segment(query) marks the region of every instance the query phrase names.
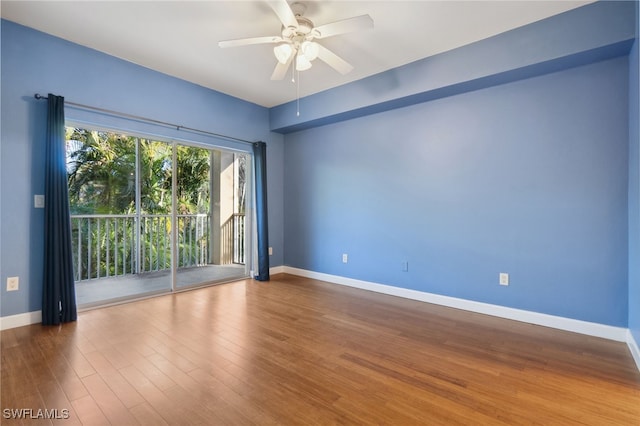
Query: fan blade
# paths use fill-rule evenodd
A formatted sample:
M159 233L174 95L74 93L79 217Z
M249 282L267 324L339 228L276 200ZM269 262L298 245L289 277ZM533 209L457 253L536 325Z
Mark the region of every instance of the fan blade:
M318 44L318 58L325 62L337 71L344 75L350 72L353 68L353 66L322 45Z
M291 27L296 28L298 27L298 23L294 13L289 5L286 0L278 0L274 1L270 1L268 2L270 6L276 14L282 23L285 28Z
M241 46L259 44L276 43L284 41L282 37L278 36L266 36L264 37L259 37L239 39L231 40L227 40L218 42L219 47L222 48L234 47Z
M285 76L293 60L293 58L297 55L293 54L292 53L286 63L282 64L283 63L278 62L272 74L271 79L272 80L282 80Z
M346 19L323 25L314 28L313 31L314 37L320 39L337 35L366 29L373 28L373 20L368 14Z

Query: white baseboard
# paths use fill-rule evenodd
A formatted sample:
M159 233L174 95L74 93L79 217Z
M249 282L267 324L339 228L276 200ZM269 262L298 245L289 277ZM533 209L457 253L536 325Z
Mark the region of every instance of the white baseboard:
M285 273L285 267L283 266L277 266L275 267L271 267L269 270L270 275L273 275L281 273Z
M0 317L0 330L4 330L38 323L42 321L42 311L32 311L34 312L29 312L10 316Z
M640 349L637 342L635 340L630 330L627 330L627 336L626 341L630 351L638 369L639 371L640 369Z
M490 304L397 287L364 281L284 266L284 272L289 274L316 279L332 283L404 298L426 302L479 313L553 328L607 339L622 342L628 342L628 329L551 315Z

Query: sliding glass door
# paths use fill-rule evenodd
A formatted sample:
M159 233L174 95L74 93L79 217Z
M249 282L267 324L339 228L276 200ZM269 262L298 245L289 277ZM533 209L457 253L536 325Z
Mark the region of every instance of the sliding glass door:
M245 169L247 154L140 138L112 132L68 127L67 132L68 173L77 297L79 307L85 307L196 286L242 278L248 275L245 257L244 209L246 194Z

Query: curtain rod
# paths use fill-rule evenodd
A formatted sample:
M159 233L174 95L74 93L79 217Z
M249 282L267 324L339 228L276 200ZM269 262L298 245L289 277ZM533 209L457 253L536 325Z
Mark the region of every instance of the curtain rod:
M232 141L250 144L253 145L254 142L242 139L224 135L212 132L189 127L144 117L101 108L73 102L65 101L65 104L71 105L83 109L91 110L108 114L120 117L132 119L164 126L167 127L174 128L179 131L182 130L216 137ZM36 93L33 97L38 100L48 99L48 97Z

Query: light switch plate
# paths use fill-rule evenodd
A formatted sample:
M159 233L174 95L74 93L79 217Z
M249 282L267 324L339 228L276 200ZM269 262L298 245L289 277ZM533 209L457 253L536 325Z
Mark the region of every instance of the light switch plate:
M34 207L37 208L44 208L45 206L45 199L44 195L43 195L38 194L34 195Z

